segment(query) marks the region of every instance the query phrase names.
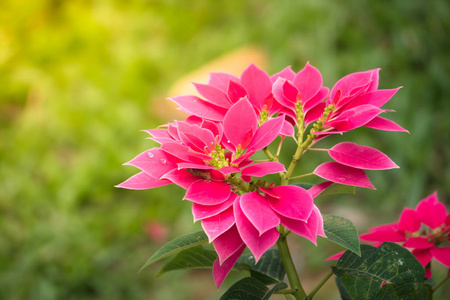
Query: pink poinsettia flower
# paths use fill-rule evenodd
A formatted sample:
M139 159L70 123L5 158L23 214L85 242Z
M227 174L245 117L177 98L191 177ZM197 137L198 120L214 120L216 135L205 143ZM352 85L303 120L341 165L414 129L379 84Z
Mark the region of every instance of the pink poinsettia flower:
M341 133L363 126L380 130L391 131L399 131L408 132L394 122L379 116L382 113L388 111L380 108L389 101L399 88L386 90L378 89L379 73L379 69L369 70L369 71L353 73L346 76L339 80L332 88L329 96L323 106L329 111L321 117L323 128L321 134Z
M361 240L372 242L377 246L386 241L403 243L404 247L412 249L412 253L421 263L424 267L428 265L433 257L445 266L450 267L450 247L440 247L440 244L449 239L450 227L450 214L447 214L444 204L438 201L436 192L419 202L415 209L405 208L402 213L397 223L388 224L368 229L369 233L360 236ZM431 273L429 270L426 274L427 278L431 278Z

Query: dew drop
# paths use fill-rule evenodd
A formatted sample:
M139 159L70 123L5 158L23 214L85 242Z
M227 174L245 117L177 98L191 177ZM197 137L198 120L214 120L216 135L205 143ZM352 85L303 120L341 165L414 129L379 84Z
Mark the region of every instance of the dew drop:
M231 143L231 141L229 140L226 141L229 143Z
M160 161L161 164L165 164L167 161L163 158L161 158Z
M149 158L153 158L154 156L155 155L151 152L148 152L147 155Z

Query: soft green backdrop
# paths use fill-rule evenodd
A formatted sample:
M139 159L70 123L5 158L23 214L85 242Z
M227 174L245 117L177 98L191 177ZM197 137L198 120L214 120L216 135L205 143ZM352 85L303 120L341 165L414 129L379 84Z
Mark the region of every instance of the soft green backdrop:
M442 202L450 197L450 141L450 3L445 0L388 0L220 1L133 0L123 1L2 0L0 8L0 299L214 299L219 298L209 272L172 273L156 279L154 268L139 274L135 273L161 242L148 236L145 229L155 220L168 228L170 237L193 231L189 205L181 201L181 188L165 188L140 192L114 189L115 185L134 173L133 168L120 166L136 154L155 145L139 130L157 127L162 121L155 108L177 79L218 56L248 44L256 45L268 54L271 74L290 64L297 72L308 60L321 71L328 86L347 73L382 67L380 88L404 86L386 107L398 111L388 116L410 131L412 135L361 129L338 138L376 147L389 155L402 169L369 174L378 191L358 190L356 195L320 203L324 211L340 211L352 220L352 213L368 217L360 231L383 222L394 222L404 205L414 207L420 199L437 190ZM308 260L312 261L311 275L323 264L322 259L337 250L324 247L319 256L314 248L305 246ZM304 165L304 171L310 171L316 164Z

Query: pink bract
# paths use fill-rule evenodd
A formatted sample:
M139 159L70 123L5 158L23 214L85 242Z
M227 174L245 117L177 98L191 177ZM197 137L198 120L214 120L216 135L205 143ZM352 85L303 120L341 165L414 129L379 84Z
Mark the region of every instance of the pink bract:
M439 245L447 239L450 232L450 226L445 222L448 217L445 206L439 201L436 192L419 202L416 209L405 208L402 213L398 222L369 229L369 233L360 236L361 240L373 242L380 244L385 241L398 242L403 242L404 247L412 249L412 253L421 263L424 267L430 262L433 257L445 266L450 267L450 247L442 247ZM431 277L431 273L429 271L426 276Z

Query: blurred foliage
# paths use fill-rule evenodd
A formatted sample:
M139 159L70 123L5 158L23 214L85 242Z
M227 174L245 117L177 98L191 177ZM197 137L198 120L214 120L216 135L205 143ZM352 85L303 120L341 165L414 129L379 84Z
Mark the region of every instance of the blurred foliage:
M210 294L199 291L199 286L183 279L188 275L204 277L204 273L181 273L155 280L152 272L135 273L158 246L144 231L146 222L157 221L170 228L170 238L193 230L188 204L180 201L181 189L164 187L150 191L125 191L112 188L136 171L120 165L140 152L155 145L137 130L155 127L164 122L154 112L172 83L181 76L218 56L243 45L256 44L269 54L272 74L289 64L298 71L308 60L322 71L326 85L332 86L337 79L352 72L381 67L380 88L404 86L386 107L398 111L388 116L411 131L411 135L363 130L346 134L345 139L378 148L392 157L401 170L369 173L378 191L358 190L357 195L322 204L357 206L379 224L393 219L404 205L412 206L436 189L442 202L449 199L450 91L450 57L450 3L445 0L375 0L367 1L347 0L336 2L321 0L293 1L208 1L142 0L120 1L2 0L0 4L0 273L0 299L194 299L218 298L210 274L205 275L210 287ZM315 165L306 163L304 167L309 173Z

